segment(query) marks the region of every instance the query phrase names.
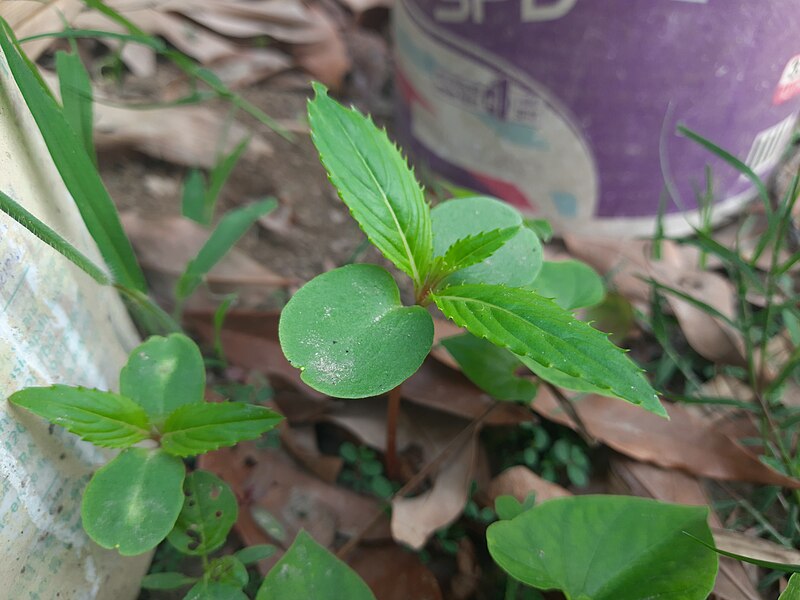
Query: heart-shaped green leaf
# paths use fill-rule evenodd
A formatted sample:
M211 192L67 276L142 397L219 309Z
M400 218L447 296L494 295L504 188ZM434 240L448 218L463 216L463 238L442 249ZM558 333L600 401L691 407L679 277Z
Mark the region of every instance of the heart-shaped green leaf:
M132 351L126 364L120 374L120 389L122 394L134 400L143 407L154 423L159 424L168 415L177 408L184 405L203 402L205 386L205 369L202 356L196 344L186 336L181 334L173 334L167 337L153 336Z
M644 598L671 598L683 600L704 600L712 590L717 570L717 556L683 533L688 532L710 543L712 538L707 522L708 509L703 507L672 505L641 498L612 496L578 496L547 501L508 521L501 521L490 526L487 532L488 549L496 563L514 578L530 586L545 590L560 589L569 600L640 600Z
M265 407L242 402L220 402L181 406L166 418L162 429L161 446L163 450L173 455L184 457L197 455L223 447L231 446L241 441L254 439L276 426L283 419L280 415Z
M132 400L118 394L92 389L59 385L49 387L29 388L16 392L9 397L10 402L30 411L98 446L116 448L125 448L150 437L150 427L147 415L142 407Z
M321 546L306 531L300 531L291 547L267 574L256 596L256 600L288 599L343 600L376 600L368 587L352 569Z
M552 301L526 289L481 285L464 285L447 288L431 297L445 315L475 335L522 356L526 356L547 369L552 369L605 390L605 394L623 399L662 416L668 416L657 396L639 368L630 361L625 352L611 343L605 335L581 321Z
M523 225L522 216L512 206L487 196L451 200L440 204L431 211L433 233L434 255L443 257L450 247L463 238L510 227L520 227L516 234L489 257L479 263L456 272L445 279L445 284L475 283L498 284L513 286L523 286L531 284L535 279L541 267L543 254L541 243L535 233Z
M421 188L400 152L382 130L378 129L371 120L353 109L347 109L329 97L323 84L314 83L316 96L307 106L312 139L333 184L368 238L387 258L412 279L417 287L421 286L432 257L432 237L430 212Z
M545 261L538 276L529 287L542 296L553 299L560 307L570 310L596 305L602 301L605 295L605 289L602 278L591 267L575 259L556 262Z
M84 528L90 538L102 547L110 549L116 548L123 555L138 555L155 547L167 536L177 519L183 504L182 482L186 471L181 460L158 449L129 448L95 473L85 490L82 502L81 513Z
M300 289L282 311L279 327L280 343L288 360L302 371L302 380L318 391L340 398L358 398L378 395L386 392L400 384L417 370L430 350L433 338L433 322L428 312L420 306L403 307L397 286L388 271L373 265L353 264L322 274Z
M469 334L442 339L441 343L455 359L464 373L474 384L497 400L530 402L536 395L538 386L530 380L516 376L515 372L523 366L519 358L507 350Z
M223 544L238 515L238 505L235 495L227 484L211 473L200 470L192 473L185 479L183 488L185 497L182 509L175 525L167 539L173 546L185 554L198 556L207 555L215 550Z

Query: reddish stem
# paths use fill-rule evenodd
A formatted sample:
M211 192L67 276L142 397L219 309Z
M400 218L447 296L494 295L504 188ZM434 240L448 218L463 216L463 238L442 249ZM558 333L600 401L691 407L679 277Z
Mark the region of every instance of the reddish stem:
M400 467L397 452L397 431L400 413L401 395L402 384L390 390L388 397L388 408L386 426L386 452L385 457L386 475L391 480L398 480L400 477Z

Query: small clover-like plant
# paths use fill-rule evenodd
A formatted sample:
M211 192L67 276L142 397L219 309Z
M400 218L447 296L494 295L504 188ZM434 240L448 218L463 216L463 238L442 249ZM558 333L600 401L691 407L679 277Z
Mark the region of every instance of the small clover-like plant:
M121 453L94 474L85 489L81 509L83 525L89 537L102 547L117 550L124 555L137 555L152 549L168 536L171 543L184 553L205 555L220 546L236 518L235 498L226 484L209 473L195 472L187 477L183 459L258 437L278 424L283 417L268 408L240 402L205 403L205 370L202 356L195 343L181 333L166 337L153 336L133 350L120 373L120 393L62 385L29 388L16 392L9 398L10 402L62 427L97 446L122 449Z
M279 330L281 345L288 360L302 371L302 379L314 389L341 398L361 398L382 394L396 388L419 368L433 345L433 320L426 307L433 304L447 317L473 334L512 354L540 378L558 386L620 398L663 416L667 414L643 373L607 336L574 317L569 309L592 300L598 290L578 288L575 297L565 299L562 307L550 298L553 285L563 275L580 282L582 274L574 265L544 267L547 280L535 285L543 267L541 242L516 209L490 197L476 197L446 201L431 210L410 167L386 134L355 109L347 109L329 97L324 86L315 83L316 98L309 102L308 112L312 138L334 186L371 243L412 281L415 305L403 306L396 281L384 267L354 263L317 276L296 293L282 312ZM511 399L529 398L533 391L522 382L516 388L499 391Z

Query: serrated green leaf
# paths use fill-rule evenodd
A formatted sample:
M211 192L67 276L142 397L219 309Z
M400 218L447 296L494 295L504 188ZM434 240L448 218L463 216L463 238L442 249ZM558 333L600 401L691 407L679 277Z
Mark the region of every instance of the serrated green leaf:
M498 284L513 286L523 286L531 284L535 279L541 267L543 254L541 243L534 232L523 226L523 219L519 212L509 205L493 198L485 197L475 197L447 201L437 205L431 212L435 256L443 256L451 246L463 238L510 227L520 228L516 234L488 258L479 263L456 272L445 279L443 284L450 285L473 283Z
M58 77L64 117L73 130L81 139L84 149L95 165L97 161L93 139L93 94L91 80L77 52L67 53L59 50L56 54L56 70Z
M461 367L463 374L482 390L497 400L528 402L536 396L538 386L530 380L516 376L516 371L523 365L517 356L505 349L469 334L443 339L441 343Z
M179 588L197 582L196 578L190 577L178 572L164 572L160 573L152 573L145 576L141 582L141 588L150 590L170 590Z
M570 310L592 306L602 302L605 295L605 287L602 278L589 266L579 261L572 260L555 262L545 261L538 276L529 287L540 295L552 299L560 306L565 309Z
M113 273L116 281L128 288L140 291L147 289L143 273L139 267L131 245L123 229L116 209L101 179L88 154L82 150L81 140L67 123L61 109L32 65L19 48L11 28L6 21L0 18L0 48L5 56L12 74L39 129L53 161L107 265Z
M223 258L252 225L256 220L272 211L277 205L277 200L270 198L227 212L222 218L195 258L188 263L186 269L179 279L176 285L176 295L179 300L187 299L197 288L211 269Z
M800 575L794 573L790 578L787 587L781 595L779 600L800 600Z
M90 538L103 548L112 549L116 548L121 555L129 556L141 554L157 546L168 534L178 518L183 502L182 486L185 474L185 469L182 461L157 449L129 448L96 472L85 489L81 509L83 526Z
M668 416L657 396L639 368L632 363L622 350L612 344L605 335L582 322L550 300L524 289L482 285L462 285L448 288L432 296L436 304L445 315L475 335L522 356L526 356L548 369L553 369L574 378L582 379L594 386L606 390L606 394L623 399L661 416Z
M152 336L132 351L126 364L120 372L120 387L122 394L132 399L142 406L155 424L160 425L164 418L177 408L189 404L203 403L205 386L205 368L202 356L196 344L184 334L173 334L167 337Z
M165 451L176 456L187 457L234 445L239 442L256 438L277 425L284 418L268 408L240 402L222 402L181 406L168 416L162 429L161 446Z
M204 223L204 209L206 193L206 183L205 178L201 170L197 169L190 169L183 183L181 201L181 211L183 216L199 223Z
M376 600L369 588L351 568L320 545L306 531L300 531L289 549L270 571L265 578L256 596L256 600L288 599L342 600Z
M249 565L270 557L277 551L276 547L270 544L260 544L246 547L236 552L234 556L245 565Z
M347 109L329 97L323 84L314 83L316 96L307 106L312 139L319 152L321 160L340 196L371 242L399 269L408 275L417 287L421 286L432 258L432 236L430 212L421 188L400 152L383 131L377 128L371 120L354 109Z
M489 551L496 563L511 576L529 586L544 590L561 590L570 600L640 600L644 598L671 598L683 600L704 600L712 590L717 570L717 556L683 534L688 531L705 540L711 540L711 533L706 522L708 511L706 507L671 505L647 499L617 496L578 496L547 501L508 521L501 521L490 526L486 534Z
M315 389L332 396L344 398L360 398L382 394L399 385L417 370L430 350L433 338L433 323L430 314L420 306L406 307L401 304L399 291L394 280L385 269L374 265L352 264L320 275L300 289L285 307L280 317L279 334L282 349L288 360L302 371L302 380Z
M33 387L16 392L9 397L10 402L32 412L98 446L113 448L125 448L150 437L150 426L147 414L144 409L131 399L112 392L61 385L56 385L49 387Z
M442 259L442 271L449 273L454 272L477 264L489 258L518 233L520 227L516 226L482 232L461 238L448 248Z
M184 554L199 556L207 555L222 546L238 516L238 506L236 498L229 485L210 472L200 470L192 473L186 477L183 485L185 498L181 512L174 527L167 537L169 543Z

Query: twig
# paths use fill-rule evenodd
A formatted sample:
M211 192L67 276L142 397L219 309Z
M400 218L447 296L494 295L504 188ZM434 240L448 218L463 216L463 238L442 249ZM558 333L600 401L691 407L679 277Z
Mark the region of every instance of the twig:
M388 395L388 408L386 426L386 445L385 464L387 477L391 480L398 480L400 476L400 468L397 453L397 442L396 442L402 394L402 384L391 390Z
M477 417L452 439L433 460L426 465L413 477L396 492L392 496L388 501L388 503L399 497L403 497L422 483L429 474L443 463L451 455L453 451L459 448L462 444L487 418L499 403L494 401L482 414ZM362 539L384 514L383 510L375 513L365 526L360 529L336 554L340 559L345 560L349 555L355 549Z

